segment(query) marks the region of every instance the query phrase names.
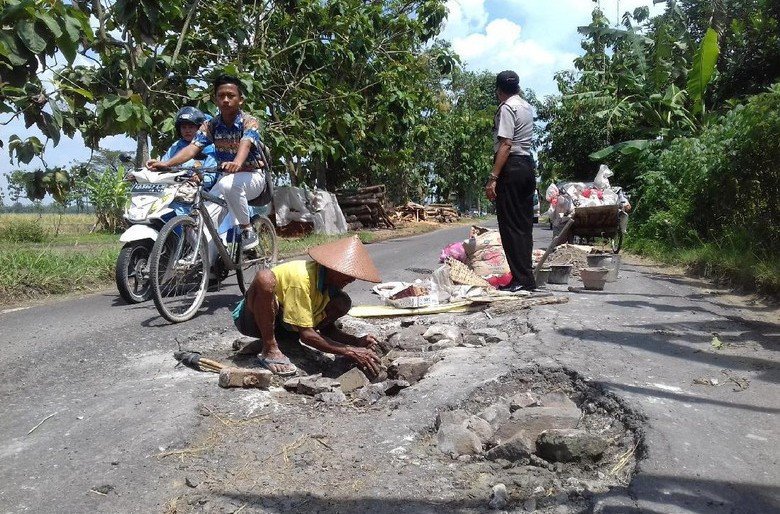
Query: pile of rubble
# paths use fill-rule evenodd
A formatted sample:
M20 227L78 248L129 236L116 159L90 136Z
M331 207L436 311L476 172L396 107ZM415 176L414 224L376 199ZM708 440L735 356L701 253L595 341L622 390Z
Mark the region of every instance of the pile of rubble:
M422 205L411 201L397 208L393 216L397 220L409 222L434 221L441 223L449 223L456 222L459 218L459 213L452 205L446 204L436 204Z
M437 351L458 346L474 348L501 341L509 337L506 333L494 328L483 328L465 331L457 326L438 324L427 327L419 324L412 324L405 327L399 327L380 343L379 351L382 355L382 364L380 374L370 380L359 368L353 368L335 378L325 377L322 373L291 378L284 383L284 388L291 392L311 396L329 406L350 403L358 405L372 405L385 396L394 396L404 389L422 380L430 367L440 359Z
M545 266L572 264L571 276L580 276L580 270L588 267L587 256L591 249L589 246L566 244L562 244L555 248L555 250L550 254L545 262ZM545 252L540 251L541 255Z

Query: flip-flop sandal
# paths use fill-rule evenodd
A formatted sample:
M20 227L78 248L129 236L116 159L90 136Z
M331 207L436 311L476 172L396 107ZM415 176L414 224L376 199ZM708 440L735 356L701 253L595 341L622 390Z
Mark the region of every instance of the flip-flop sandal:
M289 358L285 357L284 359L269 359L261 357L258 357L258 362L263 368L267 369L276 375L281 377L292 376L297 374L297 367L291 362ZM292 366L293 370L283 371L274 371L269 367L272 365L277 365Z

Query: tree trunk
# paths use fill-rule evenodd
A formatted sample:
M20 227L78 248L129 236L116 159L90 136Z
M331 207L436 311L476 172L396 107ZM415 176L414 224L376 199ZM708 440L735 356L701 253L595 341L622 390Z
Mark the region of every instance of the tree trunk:
M134 164L136 168L140 168L144 166L146 162L149 158L149 154L148 133L145 131L141 131L137 136L137 142L136 153L135 157Z

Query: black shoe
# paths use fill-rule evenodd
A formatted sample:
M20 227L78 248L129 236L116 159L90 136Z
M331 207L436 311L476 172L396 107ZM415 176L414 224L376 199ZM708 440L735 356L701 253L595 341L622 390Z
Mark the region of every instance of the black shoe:
M512 292L527 291L532 292L537 290L535 286L524 285L517 283L511 283L508 285L498 289L502 291Z

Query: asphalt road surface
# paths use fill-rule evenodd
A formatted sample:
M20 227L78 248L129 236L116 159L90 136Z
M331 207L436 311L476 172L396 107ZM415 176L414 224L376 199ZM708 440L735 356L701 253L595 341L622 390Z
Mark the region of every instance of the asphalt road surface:
M780 509L778 423L780 408L778 360L778 320L750 321L758 307L731 307L710 286L638 262L622 266L621 279L603 293L570 293L570 303L536 308L528 316L538 338L532 349L516 349L517 366L532 361L565 366L604 384L647 416L647 452L630 487L601 497L595 507L605 512L776 512ZM0 311L0 509L4 512L158 512L172 493L168 485L175 470L158 456L192 437L201 422L194 408L203 383L173 369L172 352L190 341L233 334L229 311L238 298L238 288L232 286L208 294L201 314L185 324L171 325L160 318L152 303L125 306L114 291L51 302L44 305ZM465 227L368 245L384 280L413 280L436 268L441 247L466 236ZM362 283L347 288L356 304L377 302ZM536 246L546 245L550 232L539 228ZM713 378L718 385L698 384Z

